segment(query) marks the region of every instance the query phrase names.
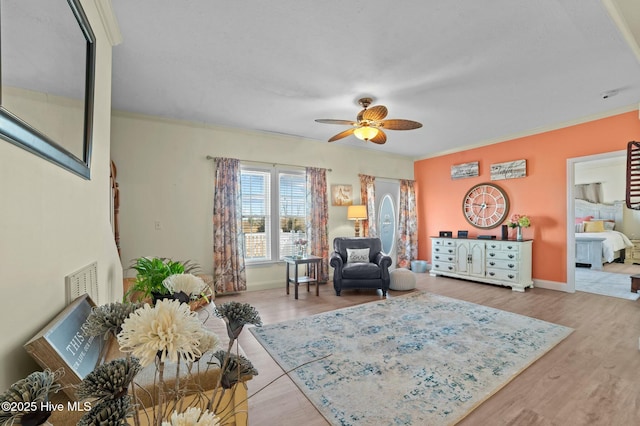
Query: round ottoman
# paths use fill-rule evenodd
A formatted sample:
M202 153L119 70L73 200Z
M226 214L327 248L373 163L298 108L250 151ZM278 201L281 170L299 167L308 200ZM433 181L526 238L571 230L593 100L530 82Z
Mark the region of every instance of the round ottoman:
M398 268L400 269L395 269L390 272L390 283L389 288L392 290L397 290L404 291L408 290L415 289L416 285L416 279L413 272L407 269L403 268Z

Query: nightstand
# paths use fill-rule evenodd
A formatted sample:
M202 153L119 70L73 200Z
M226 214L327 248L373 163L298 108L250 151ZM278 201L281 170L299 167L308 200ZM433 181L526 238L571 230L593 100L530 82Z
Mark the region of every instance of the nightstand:
M625 263L632 264L640 264L640 239L632 239L631 241L634 246L625 250Z

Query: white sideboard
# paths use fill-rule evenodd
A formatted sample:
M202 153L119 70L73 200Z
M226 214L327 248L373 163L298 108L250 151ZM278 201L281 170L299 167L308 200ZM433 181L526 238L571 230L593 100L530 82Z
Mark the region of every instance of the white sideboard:
M515 291L523 292L528 287L533 287L532 274L532 240L519 241L503 240L461 239L453 238L431 237L432 247L432 267L429 275L436 276L440 275L511 287Z

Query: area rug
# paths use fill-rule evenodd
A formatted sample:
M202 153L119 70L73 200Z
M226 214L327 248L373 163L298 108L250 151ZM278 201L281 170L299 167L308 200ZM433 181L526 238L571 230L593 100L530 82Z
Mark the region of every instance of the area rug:
M573 329L527 317L426 292L414 292L408 295L364 304L289 321L249 329L285 372L294 369L290 375L300 389L332 425L449 425L457 422L571 333Z
M631 287L630 275L593 270L586 268L575 268L575 290L602 295L621 298L634 301L640 299L640 294L634 293L630 291Z

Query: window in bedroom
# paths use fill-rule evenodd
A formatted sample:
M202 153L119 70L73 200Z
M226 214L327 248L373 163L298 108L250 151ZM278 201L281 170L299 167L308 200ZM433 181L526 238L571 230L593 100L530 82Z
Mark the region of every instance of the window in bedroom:
M301 171L276 168L267 169L242 166L241 171L242 226L245 242L245 259L247 263L273 261L281 260L283 256L292 255L294 250L294 241L299 238L306 238L306 180L305 173Z

